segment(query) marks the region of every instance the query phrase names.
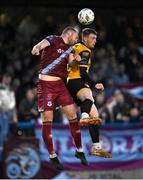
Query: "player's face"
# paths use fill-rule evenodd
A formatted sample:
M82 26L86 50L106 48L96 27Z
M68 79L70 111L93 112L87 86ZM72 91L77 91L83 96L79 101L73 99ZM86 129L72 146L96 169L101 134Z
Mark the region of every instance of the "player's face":
M69 45L73 45L77 42L79 37L78 38L78 33L74 32L72 32L69 37Z
M95 48L94 47L96 43L97 36L94 34L90 34L90 35L86 37L86 43L87 47L91 48Z

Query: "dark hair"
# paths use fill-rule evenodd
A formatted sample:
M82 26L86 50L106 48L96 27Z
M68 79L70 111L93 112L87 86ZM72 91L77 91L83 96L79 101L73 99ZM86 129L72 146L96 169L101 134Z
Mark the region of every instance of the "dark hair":
M97 35L97 33L94 29L88 28L84 28L82 31L81 35L83 36L81 37L85 37L91 35L89 34L93 34Z
M78 31L73 27L71 26L69 26L65 28L62 32L62 34L66 34L68 31L72 31L78 33Z

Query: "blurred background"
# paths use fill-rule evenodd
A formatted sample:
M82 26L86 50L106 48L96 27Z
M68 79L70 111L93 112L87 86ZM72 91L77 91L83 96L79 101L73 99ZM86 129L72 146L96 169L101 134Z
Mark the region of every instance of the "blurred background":
M50 179L76 179L106 179L143 178L143 85L143 14L142 7L139 1L116 2L112 0L106 1L88 1L68 2L64 0L58 2L45 0L38 1L34 0L30 1L6 0L0 2L0 178L19 179L33 178ZM55 34L59 35L64 28L69 25L75 26L81 29L85 27L80 25L77 19L77 15L80 10L86 7L91 8L95 13L95 20L89 27L95 28L98 33L98 37L96 47L93 54L94 63L90 71L90 76L96 81L102 82L105 87L105 91L101 92L93 90L95 101L103 122L100 127L100 137L105 149L113 154L113 159L107 159L90 156L91 141L87 129L82 127L82 134L83 144L90 166L84 169L74 157L74 146L69 131L67 119L59 109L55 109L53 131L56 150L61 160L64 164L66 168L64 172L59 172L53 169L49 163L48 153L41 138L41 119L37 109L36 89L37 73L40 58L31 55L31 50L34 45L48 35Z

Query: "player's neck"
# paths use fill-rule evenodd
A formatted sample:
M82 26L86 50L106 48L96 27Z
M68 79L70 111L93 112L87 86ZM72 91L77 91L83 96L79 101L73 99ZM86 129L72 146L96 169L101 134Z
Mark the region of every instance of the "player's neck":
M85 43L87 42L82 41L82 44L88 48L89 48L87 44Z

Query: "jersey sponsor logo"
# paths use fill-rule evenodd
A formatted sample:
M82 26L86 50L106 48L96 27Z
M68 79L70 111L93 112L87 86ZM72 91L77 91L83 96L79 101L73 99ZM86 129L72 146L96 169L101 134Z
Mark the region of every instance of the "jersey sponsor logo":
M82 57L88 57L89 56L89 52L82 52Z
M64 53L64 50L62 49L58 49L57 52L61 54L62 53Z

